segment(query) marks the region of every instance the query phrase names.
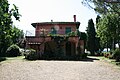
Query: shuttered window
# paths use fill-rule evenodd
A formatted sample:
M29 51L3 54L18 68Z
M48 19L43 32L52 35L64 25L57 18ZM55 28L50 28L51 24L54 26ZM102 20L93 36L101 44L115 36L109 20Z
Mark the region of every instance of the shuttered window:
M58 33L57 32L53 26L51 29L51 33L54 34Z
M66 27L65 33L67 34L71 32L71 27Z

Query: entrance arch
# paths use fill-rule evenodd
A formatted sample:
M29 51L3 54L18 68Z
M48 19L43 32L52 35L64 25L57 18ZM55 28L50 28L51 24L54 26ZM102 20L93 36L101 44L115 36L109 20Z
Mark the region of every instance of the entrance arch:
M66 43L66 56L71 56L71 42L69 41L67 42Z
M72 56L76 54L75 51L76 53L75 43L73 42L68 41L67 43L66 41L66 56Z

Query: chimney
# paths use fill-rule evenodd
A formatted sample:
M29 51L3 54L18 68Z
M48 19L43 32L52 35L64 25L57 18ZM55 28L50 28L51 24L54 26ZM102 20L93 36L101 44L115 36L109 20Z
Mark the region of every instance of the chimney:
M76 15L73 15L74 19L74 22L76 22Z
M50 21L53 22L53 20Z

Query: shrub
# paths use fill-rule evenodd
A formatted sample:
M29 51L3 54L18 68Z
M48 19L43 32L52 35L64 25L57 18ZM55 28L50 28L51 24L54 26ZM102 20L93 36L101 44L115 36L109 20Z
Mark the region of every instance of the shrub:
M104 55L104 57L109 58L110 54L110 52L103 53Z
M116 49L113 54L113 58L117 61L120 61L120 49Z
M81 55L82 59L88 58L87 57L87 55L89 54L85 53Z
M25 55L25 59L30 60L35 60L39 59L39 57L34 49L31 49L27 51L24 55Z
M21 56L23 56L25 52L25 50L21 48L20 49Z
M113 56L113 54L112 54L107 57L110 59L114 59Z
M19 48L19 46L18 46L14 44L12 45L8 48L6 52L6 56L11 57L16 57L21 55Z

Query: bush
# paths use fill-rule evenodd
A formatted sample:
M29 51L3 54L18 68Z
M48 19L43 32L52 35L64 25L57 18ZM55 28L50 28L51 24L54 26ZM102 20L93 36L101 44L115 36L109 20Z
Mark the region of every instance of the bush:
M21 56L23 56L25 52L25 50L21 48L20 49Z
M25 59L30 60L35 60L39 59L39 57L34 49L31 49L27 51L24 55L25 55Z
M113 57L117 62L120 61L120 49L116 49L113 54Z
M19 48L19 46L18 46L14 44L12 45L8 48L6 52L6 56L11 57L16 57L21 55Z
M108 52L104 53L104 57L109 58L110 54L111 53Z
M81 55L82 59L86 59L88 54L86 53L85 53Z

